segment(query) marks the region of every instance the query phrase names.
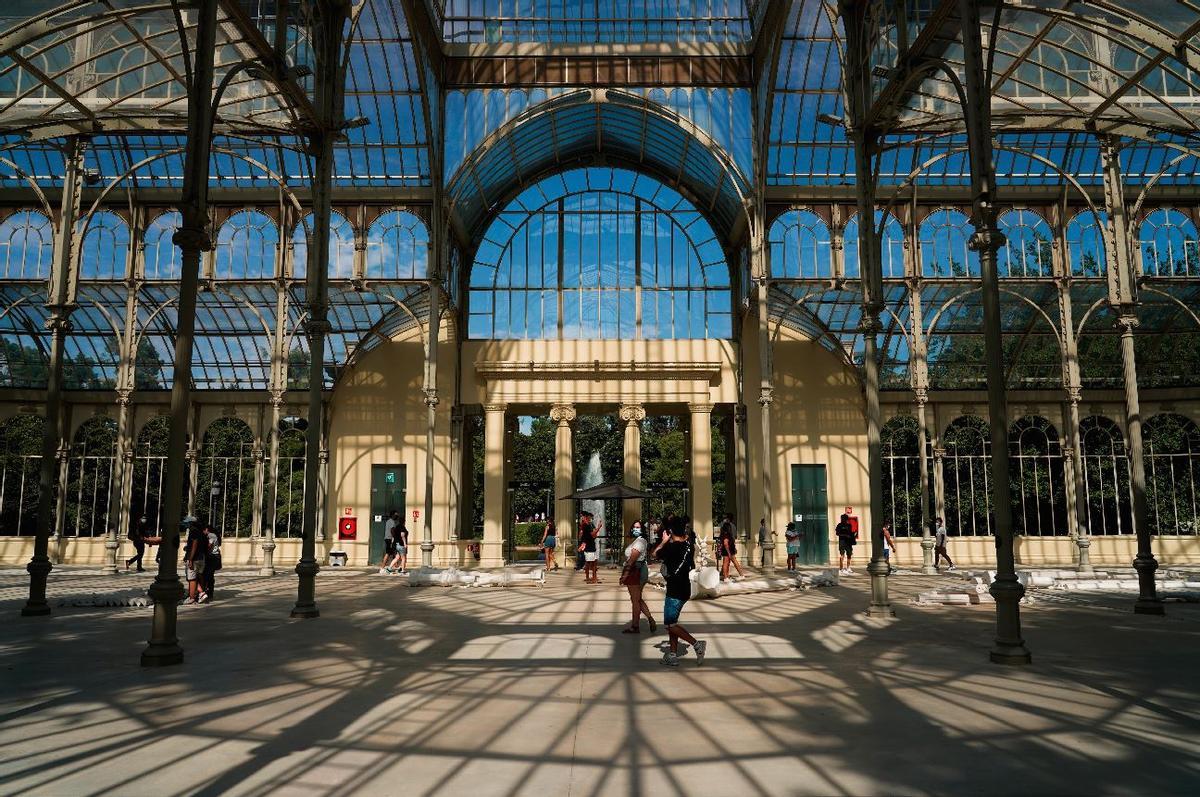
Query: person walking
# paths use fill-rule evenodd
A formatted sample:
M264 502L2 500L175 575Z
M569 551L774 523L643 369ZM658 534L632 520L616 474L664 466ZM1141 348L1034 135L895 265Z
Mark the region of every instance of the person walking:
M835 533L838 539L839 561L839 572L844 575L852 575L851 562L855 545L857 540L857 533L850 523L848 514L841 514L839 523L835 526Z
M643 590L649 578L649 572L647 560L648 541L639 522L635 522L631 530L632 543L625 548L625 561L619 582L626 587L630 598L632 613L631 622L623 629L623 633L640 633L640 617L644 614L649 623L651 634L657 630L657 624L643 597Z
M390 574L392 571L390 566L396 556L395 530L399 520L399 513L393 510L389 515L384 528L384 551L379 572L380 575Z
M207 543L205 565L202 581L201 602L208 603L214 599L215 587L215 574L222 568L221 551L221 536L211 524L207 524L204 528L204 532Z
M401 575L407 575L407 556L409 535L404 518L399 518L393 532L395 544L396 555L390 572L394 573L398 571Z
M893 569L890 564L890 553L896 546L892 532L892 524L889 522L884 522L881 529L882 535L882 552L884 560L888 565L888 571L890 575Z
M555 559L556 535L553 516L551 516L546 519L542 538L540 542L543 552L546 572L560 569Z
M183 603L188 604L194 604L199 602L200 592L200 583L204 572L208 540L206 535L201 528L198 519L190 515L181 522L187 534L184 551L185 577L187 581L187 597Z
M149 534L148 519L144 515L128 530L127 537L135 549L135 556L125 560L125 570L128 571L133 563L137 563L136 572L144 572L143 563L145 548L148 543Z
M935 523L935 568L939 568L941 559L944 557L948 566L948 571L955 571L956 569L947 551L948 536L946 527L941 517L937 517Z
M768 539L768 532L765 518L762 518L759 525L757 541L760 554L760 567L766 568L766 558L767 552L766 547Z
M794 522L788 522L785 532L785 536L787 559L787 570L792 571L796 570L796 563L800 550L803 533Z
M584 512L585 522L581 524L581 535L580 550L584 555L584 567L585 583L600 584L597 573L598 563L598 551L597 547L598 529L593 520L593 515L589 512Z
M729 567L731 563L737 571L739 578L744 579L745 575L737 559L736 530L732 515L726 512L719 530L718 544L721 557L721 581L728 580Z
M664 605L664 620L669 636L669 648L664 654L660 663L666 666L677 667L681 653L679 649L679 639L689 642L696 654L698 665L702 664L705 656L707 643L696 639L679 622L681 611L691 595L690 571L695 567L694 560L695 542L689 535L687 526L681 523L669 529L669 533L655 550L654 557L663 564L663 571L666 581L666 595Z

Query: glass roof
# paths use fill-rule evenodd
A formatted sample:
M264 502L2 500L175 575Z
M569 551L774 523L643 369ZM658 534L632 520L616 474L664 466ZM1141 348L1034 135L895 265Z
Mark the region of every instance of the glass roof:
M344 115L359 121L337 145L334 180L343 197L371 188L380 201L428 205L442 187L472 245L506 204L545 176L593 163L631 168L661 179L698 208L732 251L745 246L745 199L770 188L772 202L793 203L792 191L853 186L853 154L845 127L843 63L845 31L835 1L804 0L772 5L756 0L413 0L356 0L348 28ZM1120 135L1122 175L1129 186L1180 194L1196 186L1200 162L1200 0L1035 0L983 6L982 35L989 52L996 171L1001 188L1059 188L1070 178L1089 190L1102 183L1097 133ZM131 172L109 201L168 203L182 183L186 111L184 42L195 42L196 4L182 0L8 0L0 5L0 187L22 197L59 187L64 164L57 140L74 132L90 135L84 163L105 186ZM211 167L211 184L234 203L242 190L285 202L308 187L312 166L305 152L314 81L302 69L274 75L241 66L271 60L279 42L288 67L313 67L301 2L277 38L274 0L221 0L216 77L234 75L221 101ZM959 98L944 70L908 80L907 65L941 60L960 79L963 69L957 1L875 2L869 42L874 119L885 132L878 164L883 186L962 187L970 181ZM459 86L441 95L435 56L526 50L525 45L574 52L637 52L740 53L763 70L755 85L586 87L564 82L511 89ZM227 284L201 298L196 385L260 389L270 373L270 330L302 321L303 286L287 287L286 318L275 318L277 284ZM376 285L359 292L344 283L330 291L335 329L326 380L385 335L419 325L427 300L418 284ZM929 335L931 376L937 385L979 386L978 298L961 281L925 284L921 299ZM770 289L774 318L860 363L859 285L779 280ZM124 323L125 284L98 282L82 287L70 352L71 387L104 387L117 378L114 346ZM1054 332L1033 309L1054 299L1048 281L1007 286L1004 297L1010 384L1025 387L1061 385ZM44 380L44 283L0 283L3 385L19 386ZM1160 359L1195 349L1195 278L1149 283L1141 295L1139 354ZM161 374L173 337L172 285L142 287L139 361L145 374ZM886 386L904 386L910 357L909 287L887 282L888 326L880 340ZM1085 384L1120 386L1111 321L1102 307L1089 315L1079 337ZM1078 312L1104 301L1105 282L1073 280L1070 291ZM409 27L406 7L432 14L434 42ZM304 358L305 340L292 334L287 357ZM1166 384L1174 377L1152 371L1146 379ZM166 386L164 376L146 378L145 388Z
M432 4L441 18L443 38L448 43L546 42L579 43L666 42L709 42L748 41L751 36L750 14L757 0L600 0L585 2L566 0L433 0Z

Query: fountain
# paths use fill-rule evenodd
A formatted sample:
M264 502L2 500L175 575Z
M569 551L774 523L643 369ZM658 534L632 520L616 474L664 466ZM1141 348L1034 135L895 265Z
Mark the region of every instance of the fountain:
M583 471L580 489L584 489L596 486L602 483L603 479L600 456L600 452L597 450L592 452ZM605 506L602 500L582 500L580 504L580 512L587 511L593 514L597 523L605 517L604 510ZM598 542L598 549L603 551L603 543ZM607 527L604 532L607 534Z

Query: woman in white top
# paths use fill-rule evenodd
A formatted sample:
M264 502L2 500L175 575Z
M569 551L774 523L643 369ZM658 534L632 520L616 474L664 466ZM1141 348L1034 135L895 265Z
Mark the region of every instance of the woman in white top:
M623 633L640 633L640 618L643 613L649 621L651 633L656 632L657 624L642 596L643 589L648 580L649 574L647 559L648 543L644 535L640 522L635 522L631 531L632 541L625 551L626 560L621 574L620 583L626 586L631 601L632 617L631 623L623 629Z

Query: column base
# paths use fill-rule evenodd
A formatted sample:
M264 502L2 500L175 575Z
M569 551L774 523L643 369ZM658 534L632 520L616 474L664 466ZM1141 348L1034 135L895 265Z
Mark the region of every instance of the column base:
M887 584L889 565L881 558L873 558L868 565L867 571L871 578L871 603L867 611L867 616L880 618L895 617L895 613L890 603Z
M774 574L776 570L774 560L774 555L775 543L769 542L763 544L762 548L763 554L763 572L768 575Z
M182 664L184 656L182 648L177 644L164 644L158 645L151 643L141 655L141 667L161 667Z
M937 575L938 571L934 563L934 558L935 540L930 536L923 536L921 541L922 557L922 566L921 573L927 575Z
M1026 647L1020 631L1020 614L1019 603L1025 593L1025 589L1014 574L1001 575L992 583L989 592L996 601L997 621L997 632L989 657L991 662L1004 665L1027 665L1032 663L1031 654Z
M51 609L46 598L48 575L54 567L47 556L35 554L28 564L26 569L30 576L29 595L25 604L21 611L21 616L46 616L51 614Z
M115 539L110 538L105 541L105 562L101 572L105 575L117 575L119 571L117 564L117 555L121 544Z
M1077 536L1075 540L1079 557L1077 567L1077 572L1088 574L1094 573L1094 569L1090 562L1090 557L1089 550L1091 543L1087 537Z
M177 606L185 592L176 572L171 572L168 576L158 575L147 592L154 604L151 638L141 656L141 665L145 667L158 667L179 664L183 662L183 648L179 645L176 633L177 625Z
M1157 594L1155 574L1159 565L1151 552L1150 554L1138 554L1132 564L1138 574L1139 584L1139 596L1134 605L1134 614L1157 615L1165 615L1165 606Z
M296 603L290 613L290 618L311 619L319 617L319 611L315 602L315 577L319 570L319 566L314 558L302 558L295 568L298 578L298 595Z

